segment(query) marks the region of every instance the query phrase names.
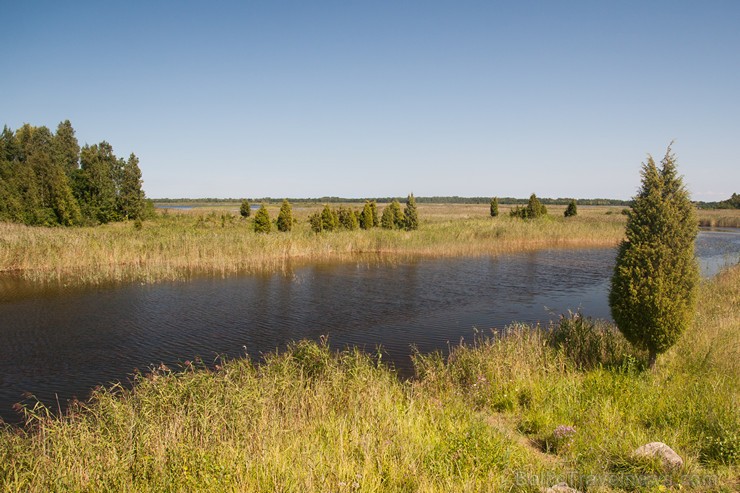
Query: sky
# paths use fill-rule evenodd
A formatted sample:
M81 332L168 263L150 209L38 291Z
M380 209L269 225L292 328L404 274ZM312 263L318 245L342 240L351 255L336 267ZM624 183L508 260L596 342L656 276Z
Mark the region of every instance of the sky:
M0 0L2 63L0 82L0 124L16 129L24 123L55 129L59 122L70 119L81 145L109 141L118 157L138 156L148 198L307 197L461 196L614 198L630 199L640 186L640 167L650 153L659 161L672 141L679 169L694 200L719 201L740 190L740 3L736 1L388 1L255 1L15 2Z

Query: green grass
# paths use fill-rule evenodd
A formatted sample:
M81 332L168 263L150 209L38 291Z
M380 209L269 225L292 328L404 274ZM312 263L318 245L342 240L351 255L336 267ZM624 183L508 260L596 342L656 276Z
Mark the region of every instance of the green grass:
M483 255L550 247L615 245L623 236L624 217L618 214L607 215L604 208L585 209L581 216L565 220L561 214L537 221L510 219L504 209L500 218L489 218L487 206L420 205L421 227L416 231L363 230L316 234L310 231L306 218L319 206L295 207L296 227L289 233L256 234L253 230L251 220L242 220L234 209L224 208L166 212L137 228L134 223L116 223L93 228L46 228L0 223L0 275L11 275L37 283L96 284L114 281L150 282L183 279L196 275L226 276L240 273L288 270L292 265L320 260L344 260L367 256L389 260L408 257ZM277 215L277 206L269 206L273 220Z
M334 491L338 492L457 491L533 491L565 480L584 491L738 491L740 439L740 266L703 283L695 326L669 352L659 358L656 371L645 371L644 355L634 352L613 328L578 316L565 318L554 328L513 326L497 334L478 337L473 345L455 347L447 358L440 354L414 355L417 377L404 382L380 362L383 358L349 349L335 354L324 343L298 342L280 354L269 354L262 363L234 359L213 370L190 366L176 373L165 368L138 378L132 391L116 387L96 391L90 402L76 404L65 418L52 418L44 408L26 409L26 428L7 428L0 432L0 491ZM664 441L685 459L684 469L667 473L656 462L633 460L631 451L649 441ZM560 425L575 428L573 436L558 437L554 430Z

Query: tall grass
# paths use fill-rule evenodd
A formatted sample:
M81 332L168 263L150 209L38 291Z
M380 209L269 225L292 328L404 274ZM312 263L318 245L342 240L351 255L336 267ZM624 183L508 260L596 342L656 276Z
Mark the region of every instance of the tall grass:
M223 276L245 272L285 270L291 263L330 259L343 260L364 254L382 257L484 255L519 250L549 247L614 245L623 235L623 220L620 216L588 215L566 220L558 217L536 221L486 217L486 208L469 215L470 206L420 207L421 226L418 231L360 230L318 234L311 232L306 219L315 207L296 207L294 211L299 223L290 233L256 234L248 221L243 220L229 209L164 213L139 228L133 223L116 223L93 228L42 228L0 223L0 273L38 282L58 282L68 284L93 284L112 281L136 281L149 282L187 278L195 274Z
M0 491L368 491L536 491L564 480L586 491L737 491L740 442L740 266L702 285L696 324L668 353L659 358L657 371L644 371L643 355L632 352L615 330L579 317L565 317L557 327L540 329L516 325L452 350L447 358L440 354L414 355L416 378L403 382L375 356L348 349L334 354L325 343L299 342L257 364L246 359L224 362L213 371L190 364L178 373L165 368L137 377L133 391L116 387L97 390L90 402L76 404L64 418L53 418L41 407L26 410L27 427L0 431ZM655 440L666 442L686 460L683 469L667 472L656 462L635 460L630 452L640 445Z
M703 227L725 227L740 228L740 210L734 209L720 209L718 210L699 210L697 213L700 225Z

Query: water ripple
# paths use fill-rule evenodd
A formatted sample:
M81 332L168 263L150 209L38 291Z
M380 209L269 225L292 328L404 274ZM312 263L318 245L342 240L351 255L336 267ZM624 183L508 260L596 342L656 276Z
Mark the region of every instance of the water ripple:
M36 296L0 301L0 416L9 421L16 419L10 408L27 390L53 408L75 395L83 399L96 384L125 380L137 369L144 370L163 362L173 367L199 356L208 364L218 355L243 356L245 345L252 358L285 346L289 341L328 335L333 348L356 345L371 351L381 345L388 359L402 371L409 371L412 344L422 351L444 350L463 339L471 340L474 328L485 331L517 321L546 323L554 315L579 308L592 317L608 318L607 291L616 249L571 250L557 249L500 256L392 262L323 263L297 268L293 272L217 279L198 279L191 282L68 290L43 290ZM739 260L740 234L732 232L701 233L696 247L706 276L714 273L719 266Z

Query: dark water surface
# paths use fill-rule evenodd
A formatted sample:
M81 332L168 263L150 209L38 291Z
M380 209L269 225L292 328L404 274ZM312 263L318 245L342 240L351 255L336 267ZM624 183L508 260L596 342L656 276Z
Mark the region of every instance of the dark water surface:
M163 362L171 366L199 356L208 364L219 355L234 357L249 353L252 357L284 347L289 341L328 335L333 348L356 345L373 352L379 344L384 350L384 360L390 360L400 371L409 371L412 344L424 352L447 348L463 339L471 340L475 330L501 329L513 321L545 323L568 310L582 309L587 316L608 319L607 292L616 250L612 249L549 250L489 257L388 262L376 259L347 263L323 263L298 267L285 273L146 285L135 284L100 288L30 290L6 281L0 304L0 416L7 421L18 421L11 405L23 400L26 391L54 409L74 396L85 398L94 385L126 380L136 368L143 370ZM736 263L740 257L740 230L701 232L696 245L704 277L712 275L724 265Z

